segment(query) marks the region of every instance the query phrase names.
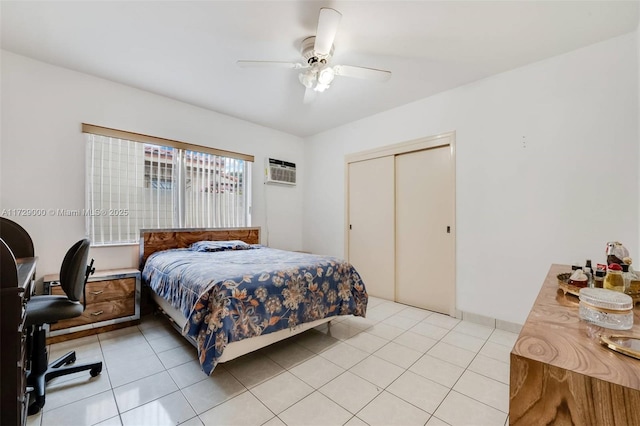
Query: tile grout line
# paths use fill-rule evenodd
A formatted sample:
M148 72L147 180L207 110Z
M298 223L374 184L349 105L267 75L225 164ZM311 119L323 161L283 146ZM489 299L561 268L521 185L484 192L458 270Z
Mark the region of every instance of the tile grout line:
M489 342L489 339L495 330L495 327L487 338L483 339L484 340L483 344L480 349L477 350L479 351L473 351L475 352L474 356L458 379L456 381L451 387L447 387L449 388L449 390L445 396L436 409L433 414L428 412L421 408L416 406L410 402L405 400L391 392L390 393L404 402L405 402L422 411L425 412L431 416L435 416L435 411L437 411L437 409L450 393L455 385L466 371L467 371L468 367L468 365L470 365L480 352L486 343ZM426 352L423 352L422 356L412 363L409 367L405 368L396 364L390 363L404 369L403 373L402 373L388 385L381 390L389 392L387 389L401 376L408 371L413 365L419 361L423 356L428 354L428 351L432 348L428 348ZM387 345L388 343L393 342L395 338L399 337L403 334L404 334L408 331L410 331L410 329L408 330L404 330L404 332L393 339L387 339L380 336L374 335L370 333L367 333L377 337L387 340L387 341L383 347ZM459 320L457 324L448 330L448 332L441 338L437 340L436 339L436 344L442 341L450 332L454 331L455 327L463 320ZM488 407L501 411L487 404L470 397L466 395L462 394L463 395L480 403ZM362 379L372 384L378 388L380 388L381 387L376 384L371 382L367 379L357 374L352 372L352 374L355 374ZM356 364L354 366L364 361L368 358L375 355L375 351L374 353L369 353L367 357L360 361ZM374 400L379 396L377 395L362 408L357 412L360 412ZM420 375L421 374L414 373L423 378L437 384L441 385L441 384L430 379ZM347 409L320 391L320 388L315 389L317 390L322 394L330 399L342 407ZM474 337L475 338L479 338L479 337L465 333L460 332L456 331L457 332L465 335L466 336ZM479 373L475 373L481 375L482 375L482 376L492 380L496 380L495 379L485 376ZM461 367L460 366L450 363L445 360L441 360L457 367ZM324 351L317 353L316 352L316 356L320 355L321 357L321 353L329 349L325 349ZM451 346L453 346L460 349L467 350L466 348L460 348L459 346L453 345ZM359 333L366 332L367 329L363 330L362 329ZM340 375L330 381L334 380L338 377L343 374L345 373L343 371ZM384 322L384 319L376 323L377 324ZM363 350L352 345L349 345L357 349L361 350ZM342 340L342 342L349 344L346 341ZM428 323L431 325L438 326L434 324ZM351 370L349 369L344 371L345 372ZM397 343L405 347L407 346L405 346L399 343ZM496 382L501 383L501 382L497 381L497 379ZM357 416L357 413L353 415ZM377 357L377 358L382 359L382 358ZM434 343L434 345L432 347L436 345ZM383 361L387 361L385 360L383 359ZM298 378L301 380L303 379ZM385 318L386 319L390 317ZM442 328L444 327L439 327ZM429 336L424 336L427 337ZM500 345L503 346L505 345ZM411 349L413 348L408 348ZM473 370L468 370L471 371Z
M167 373L174 384L176 385L177 391L172 393L180 392L182 396L189 405L195 414L195 416L189 419L185 420L185 422L190 420L197 417L199 421L202 422L195 408L187 398L182 391L180 387L168 370L160 358L158 358L163 367L165 372ZM158 356L158 354L153 346L151 346L150 342L147 336L140 328L138 324L138 328L140 332L153 351L156 356ZM140 406L133 408L128 411L138 408L151 402L156 401L154 400ZM123 425L121 414L119 409L121 425ZM151 327L154 328L156 327ZM115 394L114 397L115 399Z
M371 404L382 392L386 391L393 395L402 401L426 413L430 416L427 422L433 417L435 417L435 413L442 403L451 392L462 376L467 371L474 371L468 369L475 359L476 360L481 351L486 345L493 334L498 329L494 328L491 333L484 341L479 350L475 352L473 357L467 365L462 373L449 389L442 401L438 405L432 414L394 394L387 390L394 383L414 365L427 354L436 344L441 343L446 336L453 331L455 331L466 336L478 338L478 336L460 331L454 329L463 320L459 320L452 328L446 329L447 333L443 335L440 339L435 340L436 343L423 352L395 341L395 340L404 335L417 325L425 321L430 315L418 321L414 318L406 317L398 314L410 307L406 306L398 311L395 311L381 319L377 320L374 324L364 329L349 324L345 324L346 327L352 327L358 330L358 332L352 336L342 339L331 336L329 336L335 339L336 343L329 346L325 347L318 351L310 351L314 355L307 360L296 363L287 368L277 362L264 352L260 355L266 357L280 367L283 370L274 376L255 385L254 387L271 379L280 375L286 371L293 375L297 379L308 385L311 385L293 373L291 370L302 363L319 356L324 360L338 367L343 371L323 385L318 387L312 386L312 392L306 395L301 399L295 402L283 410L281 411L284 412L307 397L317 391L324 396L344 409L351 414L347 408L342 406L339 402L335 401L330 397L324 394L320 389L321 388L332 381L344 375L345 372L349 371L370 384L381 390L374 398L349 418L348 422L365 408ZM378 356L376 358L389 363L403 370L400 375L393 380L385 387L381 387L356 373L350 371L354 367L375 355L375 353L389 344L390 343L395 343L400 346L417 352L421 352L421 355L414 361L406 367L394 363ZM375 337L384 341L383 345L372 352L364 351L368 353L365 357L349 368L345 368L322 356L323 353L340 343L345 343L349 346L362 352L362 349L345 341L360 334L367 331L367 334ZM276 414L268 407L264 403L257 395L252 392L252 390L240 382L236 376L227 369L222 366L221 367L243 386L244 390L240 393L210 408L210 410L233 399L247 391L255 398L259 400L262 405L273 415L267 422L276 417L281 421L280 417ZM396 328L403 331L399 334L391 338L381 336L368 332L369 329L380 324ZM385 323L386 320L397 315L418 322L408 329ZM178 391L180 391L182 395L196 414L193 418L197 417L201 420L198 414L193 406L176 382L174 378L169 374L169 370L161 361L163 369L171 378ZM107 369L105 369L107 373L109 382L110 390L118 412L118 417L121 423L122 421L121 412L116 398L115 397L115 389L113 386ZM139 326L137 328L138 332L142 334L146 343L151 347L156 357L158 353L150 344L147 336ZM98 337L98 342L103 360L106 364L104 349L102 346L102 340ZM491 380L493 380L501 384L505 384L482 373L474 373ZM503 411L468 396L467 397L488 407L496 409L498 411ZM491 357L487 357L497 362L503 363L502 360ZM434 383L440 384L419 374L417 375ZM503 347L507 347L509 346L496 342L490 342ZM430 325L442 328L440 325L427 322ZM44 422L43 416L41 416L39 424L42 425ZM192 384L192 385L208 379L206 377ZM468 348L461 348L456 345L451 345L464 350ZM174 367L186 364L188 362L181 363ZM326 336L327 334L321 331L317 331ZM307 350L310 350L303 345L299 345ZM378 304L375 306L381 306L384 302ZM432 338L418 333L426 338ZM446 360L441 361L451 364ZM295 344L300 344L296 342L291 342ZM336 324L342 323L344 321L341 321ZM141 406L139 406L131 409L132 410ZM147 376L146 377L152 376L154 374ZM110 418L116 418L114 416Z
M402 374L392 381L388 386L383 389L383 391L387 391L387 389L401 377L405 373L410 371L409 369L414 365L427 354L430 349L434 347L438 343L442 341L442 339L453 329L449 329L449 331L442 338L438 339L434 345L433 345L423 353L421 357L420 357L410 365L405 370ZM435 409L433 413L429 413L429 412L421 408L416 406L412 403L400 397L389 391L388 392L405 402L430 415L429 420L428 418L424 425L434 416L437 409L446 398L452 389L453 385L449 390L445 396ZM421 377L434 383L441 385L441 384L434 381L419 374L411 372L414 374L416 374ZM406 330L405 333L408 331L410 330ZM436 326L433 323L432 325ZM422 321L418 322L421 323ZM427 337L429 336L424 336ZM371 402L374 400L370 401Z
M452 392L456 392L464 396L477 402L501 412L504 413L503 411L491 406L491 405L485 403L474 398L454 390L455 385L459 382L460 379L468 369L468 365L456 381L451 387L449 391L445 397L438 406L436 410L440 407L448 395ZM485 342L482 346L476 353L470 362L469 365L471 365L475 359L487 342L489 342L490 335L485 341ZM508 417L508 412L506 413ZM474 372L471 369L470 371ZM480 373L475 373L478 374ZM435 414L435 410L434 413Z
M442 404L446 398L454 389L453 389L460 379L468 369L469 365L473 362L480 353L480 352L489 340L491 336L496 329L494 328L491 334L485 339L483 344L477 352L476 350L474 356L471 360L462 373L449 389L449 390L445 396L442 400L438 405L434 411L434 413L428 413L432 416L435 416L435 413ZM489 405L483 402L464 394L460 394L465 396L486 406L494 409L503 413L503 411ZM407 371L425 355L428 355L428 352L431 348L424 352L422 356L408 367L405 371ZM443 337L437 340L438 343L442 342L442 341L450 332L454 331L456 326L452 327ZM426 412L426 411L416 406L410 402L405 400L402 398L392 393L393 395L415 407L422 410ZM397 378L384 389L386 391L388 387L392 385L402 374ZM432 382L440 384L428 378L421 376L419 373L418 375ZM446 362L452 365L459 367L461 367L457 365L444 360L440 361ZM486 376L482 375L482 376L495 381L502 384L502 383L496 380ZM451 345L460 349L465 349L455 345ZM462 320L457 323L459 324ZM476 336L471 336L472 337L478 337ZM475 373L480 375L480 373ZM460 393L457 391L454 392ZM468 334L462 333L466 335ZM436 345L434 344L432 347ZM474 371L468 370L472 372ZM500 345L503 346L505 345ZM416 374L418 373L413 373Z
M403 375L407 372L408 372L411 367L420 360L423 356L427 354L427 351L431 349L432 348L429 348L416 360L410 365L406 368L398 366L398 367L403 368L404 368L404 371L390 383L385 387L372 399L359 410L358 411L354 416L357 417L357 414L361 412L368 406L376 399L377 399L382 392L388 392L395 397L408 404L423 412L428 413L429 417L425 423L426 424L435 414L436 409L437 411L437 406L433 414L421 408L416 406L412 403L397 395L387 390L390 386L394 383ZM353 373L351 374L355 374L362 379L368 382L373 384L377 388L382 388L376 384L371 382L367 379L356 374L357 373ZM372 356L376 353L368 353L370 354L357 364L362 362L368 358ZM434 383L438 384L440 383L435 382L432 380L424 377L418 374L421 377ZM394 338L394 339L404 334L411 330L405 330L404 332ZM441 338L437 340L436 341L436 342L440 342L446 335L446 334ZM388 341L383 347L387 344L394 341L393 339L391 340L387 339ZM452 389L453 388L449 388L449 392L445 395L445 399L446 397ZM384 321L384 320L384 319L378 322L379 323ZM366 332L366 330L362 330L361 332ZM424 320L420 321L418 322L420 323ZM434 324L430 324L434 326L436 325ZM449 333L451 330L453 329L449 329ZM392 364L397 366L396 364L390 363ZM429 317L428 315L425 319ZM423 337L427 337L429 336L425 336ZM399 344L403 346L405 345ZM436 345L434 343L434 345L432 347ZM357 418L361 420L359 417ZM386 319L390 317L385 318ZM408 348L411 349L413 348ZM387 360L382 360L385 361Z

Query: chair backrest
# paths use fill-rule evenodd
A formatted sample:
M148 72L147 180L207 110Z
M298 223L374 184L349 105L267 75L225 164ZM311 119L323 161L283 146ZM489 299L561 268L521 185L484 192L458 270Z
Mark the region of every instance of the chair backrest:
M28 232L20 225L4 217L0 217L0 238L4 240L7 245L11 250L16 258L29 257L34 257L34 248L32 240Z
M60 273L60 285L67 296L70 300L77 301L83 296L86 278L88 256L90 243L89 239L82 239L73 245L67 252L62 263Z
M17 287L18 283L17 268L14 255L11 250L3 239L0 239L0 287L7 288Z

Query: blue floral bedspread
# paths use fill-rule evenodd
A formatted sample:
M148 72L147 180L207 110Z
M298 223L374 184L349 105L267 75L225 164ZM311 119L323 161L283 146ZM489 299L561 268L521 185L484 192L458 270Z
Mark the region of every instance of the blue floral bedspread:
M211 374L227 343L265 334L331 316L352 314L365 317L368 298L364 284L356 270L347 262L337 258L285 251L253 245L250 250L235 250L211 252L199 252L186 249L176 249L154 253L147 259L142 275L143 279L158 294L182 312L187 319L183 333L196 339L200 362L205 373Z

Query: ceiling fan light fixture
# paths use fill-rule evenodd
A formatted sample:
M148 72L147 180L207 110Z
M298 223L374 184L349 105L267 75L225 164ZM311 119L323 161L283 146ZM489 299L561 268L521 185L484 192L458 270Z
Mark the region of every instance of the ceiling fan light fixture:
M318 92L323 92L329 88L335 76L335 72L331 67L324 65L323 67L318 69L316 73L316 83L314 88L312 89Z
M336 74L333 69L325 64L314 64L311 68L304 72L299 74L299 80L307 89L311 89L317 92L322 92L329 88Z
M323 92L331 86L325 84L317 83L313 89L314 91L319 92Z
M319 70L317 79L319 84L327 85L328 87L333 80L335 76L335 72L334 71L331 67L327 66L325 66L325 67L320 70Z
M313 88L314 84L316 80L315 76L315 72L313 70L309 70L307 71L299 74L299 80L305 87L309 89Z

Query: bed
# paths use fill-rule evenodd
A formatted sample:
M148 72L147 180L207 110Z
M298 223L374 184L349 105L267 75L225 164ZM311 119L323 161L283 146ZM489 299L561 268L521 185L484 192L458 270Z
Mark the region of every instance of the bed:
M140 247L140 262L143 284L149 287L152 298L188 340L197 347L200 364L205 374L211 374L218 363L225 362L330 321L339 315L365 316L368 298L364 284L356 270L347 262L338 258L273 249L260 245L260 228L141 230Z

